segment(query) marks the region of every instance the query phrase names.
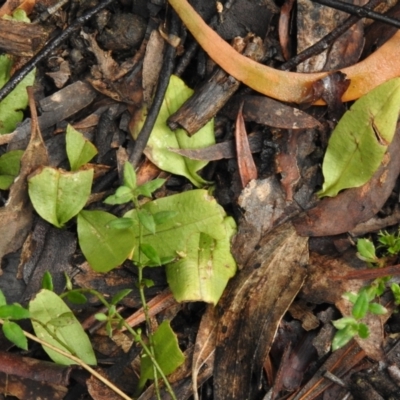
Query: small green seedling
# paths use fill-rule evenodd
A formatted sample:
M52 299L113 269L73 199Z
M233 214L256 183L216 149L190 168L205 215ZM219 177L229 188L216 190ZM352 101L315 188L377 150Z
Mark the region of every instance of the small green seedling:
M358 293L346 293L342 296L353 304L351 315L332 322L334 326L338 329L332 342L332 350L336 350L342 347L357 335L364 339L369 337L369 327L361 321L368 313L375 315L384 315L388 310L374 300L383 294L391 277L388 276L375 279L371 284L360 289ZM382 257L377 257L377 250L373 242L367 239L359 239L357 242L357 256L362 260L366 262L370 268L377 268L385 266L387 261L388 257L399 254L400 248L400 234L390 234L385 231L379 233L378 238L379 245L378 247L383 253ZM400 288L398 284L392 283L390 288L395 299L395 304L400 305Z

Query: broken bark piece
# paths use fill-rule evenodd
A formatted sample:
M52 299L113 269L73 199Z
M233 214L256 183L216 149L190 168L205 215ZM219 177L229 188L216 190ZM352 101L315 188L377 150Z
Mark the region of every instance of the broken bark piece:
M59 385L53 385L24 378L18 376L5 374L0 372L0 393L3 393L9 396L14 396L21 400L39 399L44 400L60 400L64 399L68 391L66 387Z
M0 372L9 375L14 375L20 378L30 379L41 382L45 382L49 384L65 386L69 385L69 381L71 370L71 366L65 366L53 363L48 361L44 361L22 356L8 352L0 352Z
M48 33L40 25L30 24L30 23L0 19L0 50L5 53L16 56L27 57L31 57L40 50L48 39Z
M234 256L240 268L247 264L248 258L257 251L260 241L267 233L281 222L289 218L299 211L299 207L293 202L287 202L281 187L276 177L273 176L267 179L252 181L242 192L238 201L239 206L244 210L243 216L239 223L239 228L238 233L234 239L232 250Z
M240 82L226 73L222 70L218 68L216 72L183 104L180 109L169 117L167 122L169 127L174 130L181 126L191 135L195 133L211 119L221 109L240 86ZM263 59L263 53L262 42L260 38L249 35L244 39L238 38L233 46L239 51L242 50L244 55L250 59L259 60Z
M194 149L185 149L169 148L168 150L192 159L199 160L213 161L223 159L227 159L236 157L235 145L233 140L220 143L210 146L204 148ZM262 146L263 135L261 132L257 132L249 135L248 138L251 153L259 152Z
M369 182L360 187L346 190L340 193L336 197L330 198L325 198L319 202L317 206L308 211L294 220L294 224L298 233L305 236L324 236L335 235L350 231L356 227L356 225L368 220L376 214L382 207L390 195L400 172L400 157L398 157L400 150L400 126L398 123L396 132L392 142L388 147L387 152L381 165Z
M76 113L91 103L96 98L96 91L88 84L82 81L78 81L60 90L54 94L39 101L39 106L42 111L42 115L38 119L39 129L44 130L67 118ZM25 148L28 140L31 127L31 122L28 118L24 123L17 128L9 137L10 141L7 151Z
M298 236L290 222L280 226L269 234L264 236L247 262L245 268L230 281L217 307L217 311L221 316L218 323L217 334L217 345L214 368L214 396L220 400L253 399L257 396L264 361L269 351L280 321L300 289L306 276L306 266L308 255L307 239Z
M284 129L304 129L321 127L321 124L315 118L303 111L270 98L257 95L240 95L232 98L221 111L222 114L234 120L241 103L244 102L243 111L243 116L245 121L253 121L263 125Z

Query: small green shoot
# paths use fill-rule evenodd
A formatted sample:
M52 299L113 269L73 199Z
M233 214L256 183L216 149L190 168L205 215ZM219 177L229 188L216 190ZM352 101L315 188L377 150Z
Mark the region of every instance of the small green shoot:
M90 161L97 153L97 149L91 142L84 138L84 136L70 125L68 125L66 132L66 149L71 168L71 171L77 171L81 167Z
M369 313L375 315L382 315L387 313L387 309L374 300L383 294L391 278L391 276L376 278L372 283L360 289L358 293L345 293L342 297L346 299L353 304L352 311L352 315L332 322L334 326L338 329L332 342L332 351L336 350L348 343L356 335L364 339L369 337L369 331L368 326L360 321ZM357 241L357 256L362 260L366 262L370 268L379 268L385 266L388 256L398 255L400 248L400 239L399 234L390 234L385 231L379 233L378 237L379 247L383 253L382 257L377 256L377 250L374 244L371 240L363 238ZM390 286L396 305L400 305L400 286L394 282Z
M18 304L9 305L2 291L0 289L0 317L3 321L2 326L2 330L6 338L15 345L20 348L24 350L28 350L28 345L27 340L22 330L19 325L12 321L30 318L30 314L29 311Z

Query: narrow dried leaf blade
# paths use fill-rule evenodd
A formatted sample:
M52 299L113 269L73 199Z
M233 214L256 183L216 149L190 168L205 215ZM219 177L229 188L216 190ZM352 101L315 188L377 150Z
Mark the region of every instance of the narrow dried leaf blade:
M237 114L235 134L238 164L241 181L243 187L246 187L249 182L254 179L257 179L257 171L251 152L248 138L242 112L243 110L243 103L242 103Z

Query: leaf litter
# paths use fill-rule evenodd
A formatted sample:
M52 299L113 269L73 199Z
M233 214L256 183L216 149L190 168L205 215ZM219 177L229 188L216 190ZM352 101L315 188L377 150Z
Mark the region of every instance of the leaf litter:
M8 226L1 240L7 274L19 264L29 289L22 296L41 297L46 290L37 294L43 269L38 268L51 252L47 247L59 237L70 250L61 256L66 271L78 270L72 282L56 281L57 292L72 283L86 290L97 289L102 293L120 298L123 315L141 308L137 287L139 273L135 266L144 260L150 265L142 281L150 298L169 285L178 303L149 302L155 333L168 328L167 341L180 356L170 372L187 357L185 362L174 374L173 385L179 399L206 397L207 389L218 399L254 398L265 393L270 386L272 396L297 388L315 393L334 391L318 368L309 382L301 382L307 363L300 350L316 348L319 354L328 354L333 331L328 311L317 308L329 305L331 313L349 314L352 306L340 297L346 291L357 291L365 282L344 280L337 285L328 278L354 272L353 266L342 261L352 244L346 233L378 214L390 215L396 193L396 179L399 173L397 118L398 77L371 91L381 81L392 77L393 71L380 75L372 64L398 41L397 35L375 55L367 59L369 83L356 71L365 64L357 64L363 37L362 22L356 28L339 40L321 63L327 68L343 68L352 82L343 99L369 92L352 106L333 129L345 106L339 104L340 91L345 89L332 77L322 93L296 92L305 75L285 75L283 100L327 100L328 110L293 106L258 96L238 94L207 126L191 137L182 128L172 132L165 122L193 93L184 82L196 89L196 79L172 77L145 153L148 159L139 169L137 178L122 176L122 166L134 146L130 134L138 132L154 94L159 65L165 54L160 39L166 32L152 33L153 51L146 51L146 39L134 54L120 56L116 50L109 54L96 43L96 35L84 34L99 64L90 67L90 82L102 94L97 97L87 84L80 85L79 99L72 99L76 82L52 95L64 99L47 101L38 122L44 129L58 123L57 135L45 131L46 148L58 150L48 162L34 119L30 144L18 164L20 152L0 170L0 177L4 177L4 191L11 182L7 205L1 208L2 226ZM97 327L88 318L84 323L90 330L89 347L116 363L105 374L131 394L154 374L149 358L141 365L131 336L114 330L111 339L108 335L112 325ZM345 381L357 363L359 369L371 367L364 355L379 361L389 358L390 338L384 337L382 328L389 316L389 327L395 327L389 314L369 318L370 337L329 355L323 367ZM198 41L229 72L242 74L247 68L254 72L255 63L237 56L222 44L216 57L214 42ZM90 57L82 47L70 57L68 52L59 53L56 65L71 72L70 80L76 79ZM131 194L124 186L133 190L141 184L140 210L127 210L122 201L105 205L100 201L109 195L122 199ZM77 323L72 313L59 304L50 324L55 332ZM0 142L22 150L21 139L27 132L23 125ZM116 27L106 16L91 27L109 33ZM244 99L236 132L242 143L234 151L232 124ZM142 73L132 72L131 66L145 65L146 105L142 104ZM93 142L102 150L94 162L107 173L100 178L87 163L97 154ZM232 15L227 8L220 17L225 27L218 32L226 36ZM34 220L32 215L50 222L61 232L58 236ZM311 262L307 262L309 237L321 237L321 241L310 241L322 255L311 252ZM265 76L240 79L258 90ZM285 356L290 365L298 362L303 370L298 377L288 371ZM87 384L92 397L101 399L100 387L91 382ZM298 6L299 35L303 35L301 19L311 13ZM187 24L182 10L192 11L174 0L170 2ZM313 74L315 65L308 64L309 79L326 76L328 72ZM83 135L69 126L64 136L65 119L84 130ZM305 310L314 317L312 324L306 325L301 314ZM164 354L163 338L158 358L170 362L173 357ZM26 181L29 177L34 214L27 196ZM154 385L150 385L140 398L152 398ZM128 108L115 106L108 98L128 103ZM322 18L334 20L320 8L314 9ZM16 252L32 230L20 257ZM195 319L189 335L185 330L189 319ZM189 28L199 40L199 30L190 23ZM324 184L317 166L325 155L322 169ZM150 175L156 178L157 185L142 179ZM71 257L75 249L76 234L81 248ZM246 8L246 0L240 0L236 6ZM94 101L89 110L74 114ZM319 201L315 194L332 196ZM96 301L89 297L90 306L98 308ZM99 110L111 111L104 119ZM208 28L203 31L204 37L211 37ZM291 333L289 329L298 329L297 338ZM144 320L139 311L134 320ZM276 6L270 8L271 15L277 13ZM211 166L209 160L223 160ZM142 368L141 381L135 378ZM159 269L162 259L168 265ZM347 47L351 37L355 46ZM100 132L109 132L105 140ZM45 303L57 303L55 297ZM92 128L99 122L98 133ZM59 80L60 88L68 82ZM90 315L90 308L80 305ZM213 375L213 385L206 382ZM212 303L206 307L198 301ZM12 267L13 255L18 262ZM66 193L76 184L73 193ZM128 289L126 297L119 294Z

